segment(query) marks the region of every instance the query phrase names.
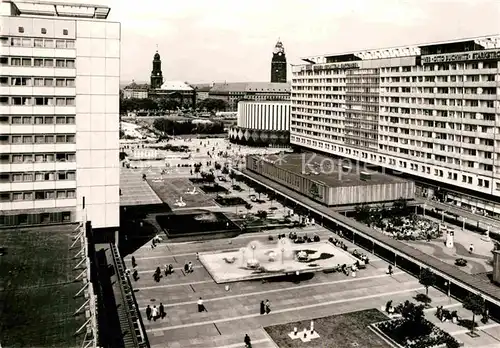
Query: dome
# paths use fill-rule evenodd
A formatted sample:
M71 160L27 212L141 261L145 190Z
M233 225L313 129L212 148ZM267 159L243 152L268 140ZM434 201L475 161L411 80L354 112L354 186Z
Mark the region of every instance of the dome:
M154 60L160 60L160 56L157 50L154 56Z

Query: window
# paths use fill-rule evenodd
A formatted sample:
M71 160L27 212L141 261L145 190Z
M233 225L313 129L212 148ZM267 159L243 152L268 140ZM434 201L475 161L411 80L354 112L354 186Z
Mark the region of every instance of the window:
M66 138L66 142L69 143L75 143L75 136L73 135L67 135Z
M15 182L21 182L22 180L22 176L23 178L22 174L13 174L12 177L12 181Z
M25 47L32 47L32 43L31 39L22 39L22 46Z
M37 136L35 136L35 143L39 144L43 144L45 141L45 136L41 135Z
M66 197L66 191L57 191L57 199L65 199Z
M11 46L15 46L19 47L22 46L22 39L20 38L12 38L11 41Z
M66 173L66 180L76 180L76 173L74 172L70 172Z
M46 135L45 138L45 143L54 143L54 136L50 135Z
M75 117L70 116L66 118L67 125L68 124L75 124Z
M24 28L22 27L18 27L18 32L20 33L24 33Z
M45 59L44 62L44 66L47 67L54 67L54 61L51 59Z
M47 34L47 29L45 28L41 28L41 34Z
M67 36L68 34L68 30L67 29L63 29L63 35Z
M66 67L69 68L74 69L75 67L75 60L67 60L66 63Z
M34 66L37 67L43 67L44 64L43 59L39 59L35 58L34 61Z
M45 79L44 82L44 86L47 87L53 87L53 79L49 78L51 79Z
M66 99L64 98L56 98L56 105L59 106L66 106Z
M22 66L31 66L32 64L31 58L23 58L22 61Z
M56 48L66 48L66 41L62 40L56 40Z
M35 124L37 125L45 123L42 121L44 120L43 117L35 117Z
M54 40L44 40L44 47L47 48L54 48Z
M23 200L23 193L13 193L12 196L12 200L15 201L19 201Z
M65 66L65 61L63 60L58 60L60 59L56 60L56 67L60 68L64 68Z
M65 85L65 80L63 79L56 79L56 86L59 87L64 87Z
M42 48L43 46L43 39L34 39L34 47L37 48Z
M29 201L33 200L33 193L31 192L25 192L23 195L23 200Z
M59 143L64 143L66 142L65 137L64 135L57 135L56 138L56 142Z
M73 41L66 41L66 48L71 49L75 48L75 42Z

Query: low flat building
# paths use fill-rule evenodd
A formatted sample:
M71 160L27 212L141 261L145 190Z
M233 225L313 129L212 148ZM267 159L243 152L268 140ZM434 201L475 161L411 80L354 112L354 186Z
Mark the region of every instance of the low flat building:
M360 167L349 161L337 160L312 153L294 154L283 153L278 155L271 155L263 156L251 155L246 157L246 165L247 169L279 183L327 206L335 206L392 202L402 198L406 200L412 200L415 196L415 187L414 182L397 177L391 176Z
M148 98L149 94L148 95L150 89L148 84L138 84L134 82L136 81L133 81L123 89L123 98L128 99L144 99Z
M238 103L237 121L237 125L229 129L229 140L234 143L250 146L288 146L290 138L289 132L290 122L290 101L242 101Z

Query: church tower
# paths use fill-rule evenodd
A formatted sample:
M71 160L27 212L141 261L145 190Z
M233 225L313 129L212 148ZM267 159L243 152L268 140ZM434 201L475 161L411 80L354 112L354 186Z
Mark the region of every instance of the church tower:
M271 82L283 83L287 83L287 65L284 48L282 43L279 39L276 44L273 52L273 56L271 64Z
M150 83L152 89L155 89L160 88L163 83L163 79L161 67L161 59L159 54L157 50L156 52L153 61L153 66L151 74Z

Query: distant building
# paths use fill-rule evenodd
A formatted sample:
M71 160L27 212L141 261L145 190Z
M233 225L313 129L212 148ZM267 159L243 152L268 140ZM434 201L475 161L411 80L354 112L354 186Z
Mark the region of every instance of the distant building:
M290 101L290 83L249 82L246 83L215 83L208 93L210 98L224 99L228 104L228 110L237 110L238 102L243 101Z
M287 65L284 47L281 41L278 41L275 46L271 63L271 83L287 83Z
M157 50L156 52L153 59L153 65L150 80L150 84L152 89L160 88L163 83L163 78L161 66L161 58Z
M151 89L149 93L150 97L156 99L170 99L177 100L181 106L187 105L193 108L196 104L196 96L194 88L190 86L187 82L177 81L165 81L160 87L155 89Z
M290 101L243 101L238 103L237 126L233 127L229 130L229 140L234 143L252 146L288 146L290 137L289 131L290 129Z
M209 92L213 85L214 84L199 84L191 86L194 88L196 95L196 101L198 102L203 100L209 98Z
M136 81L132 81L132 83L126 86L123 90L123 98L126 99L136 98L137 99L144 99L148 98L149 86L148 84L138 84L134 82Z

